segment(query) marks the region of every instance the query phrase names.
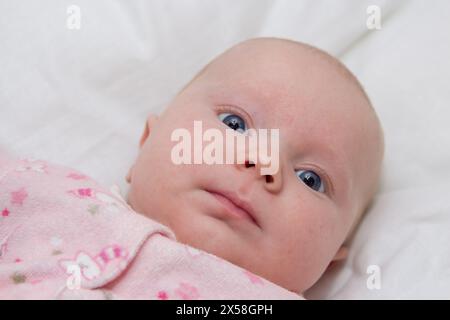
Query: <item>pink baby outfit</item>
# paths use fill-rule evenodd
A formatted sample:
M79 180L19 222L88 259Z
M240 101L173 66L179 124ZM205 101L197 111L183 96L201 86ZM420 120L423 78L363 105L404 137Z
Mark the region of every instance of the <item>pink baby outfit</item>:
M72 169L33 159L15 159L0 151L0 299L223 299L304 299L299 295L285 289L211 254L177 242L174 233L165 226L133 211L122 198L115 187L107 191L88 177Z

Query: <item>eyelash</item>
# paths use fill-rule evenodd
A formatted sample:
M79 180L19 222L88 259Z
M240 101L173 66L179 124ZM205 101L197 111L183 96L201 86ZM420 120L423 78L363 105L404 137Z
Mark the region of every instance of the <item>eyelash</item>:
M244 111L240 108L234 106L228 105L219 105L216 107L216 111L217 115L221 113L222 112L226 112L233 113L239 116L245 121L248 126L248 128L246 129L254 128L253 123L251 120L250 116Z
M334 188L332 183L327 174L323 170L316 166L307 164L305 167L299 168L294 168L293 173L296 179L298 179L295 172L298 170L311 170L316 172L324 184L324 190L323 194L330 196L334 193ZM243 118L247 125L248 123L248 128L254 128L253 122L252 122L250 117L245 111L238 107L230 105L217 105L216 108L216 113L218 114L221 112L232 112ZM321 193L311 189L313 191L316 193L322 194Z
M320 168L316 166L310 164L306 164L306 165L300 168L294 168L294 174L297 179L298 179L295 173L298 170L308 170L313 171L319 176L321 180L324 185L324 192L319 192L311 189L313 192L321 194L325 194L329 196L331 196L333 192L333 186L327 174ZM306 185L305 186L308 188Z

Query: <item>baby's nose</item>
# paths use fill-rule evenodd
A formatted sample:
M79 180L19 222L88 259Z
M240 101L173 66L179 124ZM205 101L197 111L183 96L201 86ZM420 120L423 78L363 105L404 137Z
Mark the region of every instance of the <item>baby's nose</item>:
M271 192L278 192L281 187L282 183L281 179L282 179L281 173L281 169L279 169L277 173L273 174L267 174L265 175L261 174L261 167L251 160L246 160L244 163L244 167L247 169L254 170L256 175L261 178L264 182L264 185L267 190Z

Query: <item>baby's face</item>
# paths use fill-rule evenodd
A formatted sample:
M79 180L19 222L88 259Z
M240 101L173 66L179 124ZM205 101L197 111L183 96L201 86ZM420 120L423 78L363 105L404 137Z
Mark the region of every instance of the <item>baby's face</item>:
M175 233L179 241L214 254L295 292L301 293L315 283L339 251L353 223L370 198L377 180L382 154L381 140L378 121L358 87L332 63L315 53L295 45L274 40L253 40L237 46L216 59L204 72L174 99L159 118L149 117L141 142L140 153L131 170L131 181L128 201L135 210L170 227ZM279 170L269 178L261 175L258 167L242 164L206 165L174 164L171 158L172 149L177 143L171 140L171 134L175 129L186 128L193 138L194 121L202 121L203 131L213 127L224 133L230 123L222 120L227 116L243 128L279 128ZM225 198L212 194L211 190L233 194L248 205L255 221L229 214L235 210Z

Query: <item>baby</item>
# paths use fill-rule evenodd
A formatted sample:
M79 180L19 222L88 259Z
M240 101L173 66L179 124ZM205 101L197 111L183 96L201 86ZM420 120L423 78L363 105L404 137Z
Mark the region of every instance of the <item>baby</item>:
M314 284L332 261L343 259L346 253L345 241L367 208L376 190L383 154L383 138L381 126L368 98L356 78L337 60L325 53L308 45L282 39L260 38L243 42L227 51L207 65L176 97L160 116L149 115L140 143L140 153L126 179L131 183L127 201L137 211L170 227L180 241L214 254L255 273L291 291L302 293ZM260 175L256 167L243 164L229 165L173 165L171 158L171 132L177 128L192 128L195 120L201 120L204 126L224 130L226 124L244 131L248 128L280 128L279 171L269 177ZM223 213L228 210L215 199L224 197L236 199L247 207L254 221L245 220ZM224 114L235 122L223 121Z
M57 256L69 251L79 253L74 257L55 260L65 268L72 262L84 268L84 290L102 288L104 297L111 290L132 298L138 296L136 286L151 277L153 285L165 283L164 274L176 269L167 262L170 255L181 254L180 244L189 249L184 262L183 276L192 271L205 278L211 277L205 287L238 270L244 270L254 283L267 283L267 295L263 296L260 288L248 292L248 298L290 298L288 291L299 296L319 279L331 262L346 258L346 241L367 209L377 189L384 147L382 128L366 94L357 80L342 64L326 53L307 45L289 40L270 38L259 38L246 41L233 47L209 63L174 99L160 116L149 115L140 142L140 153L126 176L130 186L125 204L118 195L99 191L101 186L80 187L85 176L79 173L57 169L55 174L70 180L73 185L64 195L71 198L70 202L59 200L58 204L76 207L82 201L90 200L76 216L65 220L65 236L73 230L88 228L70 249L53 249L52 255ZM253 129L279 129L279 137L276 148L271 144L272 156L276 152L277 170L262 174L263 164L250 148L243 149L245 161L231 164L179 164L174 162L174 133L181 128L192 134L196 123L201 123L203 130L214 129L226 136L226 130L245 137ZM12 278L15 284L26 282L26 277L11 264L24 260L17 253L27 256L24 243L12 238L22 224L17 223L0 229L0 288ZM2 198L2 174L0 170L0 207L4 220L13 216L13 209L23 204L28 192L18 184L8 198ZM204 295L199 298L227 297L240 299L247 285L230 281L234 295ZM179 297L198 297L197 290L184 281L175 291ZM23 172L34 167L27 162L20 167L4 161L10 172ZM30 228L47 236L58 227L56 214L47 229ZM102 241L95 249L96 255L78 251L84 241L93 246ZM208 269L198 260L192 260L192 252L208 255ZM35 174L47 173L45 165L34 164ZM96 220L96 225L82 217L86 209ZM157 289L152 297L167 298L168 292ZM62 237L53 237L50 245L58 247ZM103 247L109 238L121 243ZM2 269L2 259L12 262ZM109 270L103 279L99 276L104 270ZM177 240L178 247L165 238ZM153 236L151 244L146 239L156 234L164 236ZM222 283L221 293L229 289ZM33 281L41 284L44 276ZM129 212L118 218L118 212ZM14 297L22 297L19 289ZM55 286L60 285L60 280L54 280ZM57 297L67 298L67 292Z

